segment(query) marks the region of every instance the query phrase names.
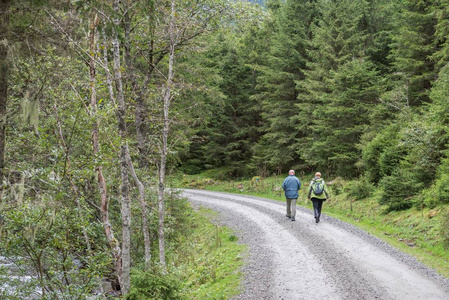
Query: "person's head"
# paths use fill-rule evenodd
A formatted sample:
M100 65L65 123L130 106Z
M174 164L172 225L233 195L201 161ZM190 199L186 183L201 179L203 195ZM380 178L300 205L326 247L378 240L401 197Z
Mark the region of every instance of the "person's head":
M293 170L289 170L289 175L295 175L295 171Z
M316 178L321 178L321 173L320 172L316 172L315 175Z

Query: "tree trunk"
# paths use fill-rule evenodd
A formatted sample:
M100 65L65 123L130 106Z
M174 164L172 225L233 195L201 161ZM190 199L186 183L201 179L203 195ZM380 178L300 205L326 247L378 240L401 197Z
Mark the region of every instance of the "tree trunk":
M120 276L121 268L121 251L120 246L114 235L109 218L109 203L106 183L103 175L101 163L95 166L95 170L97 174L98 182L98 186L100 193L100 213L107 240L113 252L114 260L114 264L119 283L121 286L121 280ZM98 157L100 148L99 145L99 123L97 117L97 106L96 83L95 44L96 27L98 24L98 19L96 14L92 17L89 40L89 49L91 56L89 64L90 76L91 104L91 109L90 111L93 122L92 123L92 135L93 157ZM107 60L105 64L107 67Z
M130 79L133 90L133 94L136 101L136 110L135 114L136 120L136 128L140 162L140 167L144 169L148 168L147 163L147 159L144 159L146 151L145 150L145 138L146 134L143 125L144 113L143 96L135 75L134 74L135 70L133 61L131 55L131 46L129 41L131 30L131 22L128 9L124 16L125 38L125 61L127 68L127 72ZM145 196L145 188L143 183L139 179L136 173L129 153L127 153L128 164L133 178L139 190L139 202L141 206L142 214L142 228L144 240L145 263L148 268L150 266L151 258L151 243L149 229L147 202Z
M144 240L144 244L145 262L146 267L149 267L151 262L151 244L149 228L148 213L145 192L145 187L139 179L134 169L133 163L132 163L130 155L128 150L127 159L131 174L139 190L139 202L141 206L142 214L142 227Z
M128 294L130 287L130 271L131 259L130 255L131 233L131 209L129 191L128 167L126 158L128 151L127 140L126 142L127 135L126 120L125 122L126 111L121 70L120 53L120 47L118 37L117 28L119 28L120 22L118 17L120 0L114 0L113 4L113 8L116 14L113 21L115 26L113 33L113 42L114 78L116 89L117 110L116 111L119 133L121 139L120 154L121 184L121 206L122 228L122 253L121 288L124 295Z
M163 101L164 108L163 111L164 116L163 120L162 143L161 156L160 160L159 173L158 207L159 209L159 226L158 230L159 238L159 249L160 263L164 270L166 265L165 256L164 218L165 213L164 202L165 179L167 150L167 142L169 131L170 122L169 117L169 111L171 99L171 90L173 82L174 70L174 63L175 47L176 43L175 38L175 28L174 24L175 10L175 0L171 0L171 11L169 29L170 43L169 60L169 64L167 80L164 92Z
M5 174L5 149L6 137L7 115L7 111L8 83L9 69L7 57L8 53L9 31L9 11L11 0L0 0L0 180L2 181Z

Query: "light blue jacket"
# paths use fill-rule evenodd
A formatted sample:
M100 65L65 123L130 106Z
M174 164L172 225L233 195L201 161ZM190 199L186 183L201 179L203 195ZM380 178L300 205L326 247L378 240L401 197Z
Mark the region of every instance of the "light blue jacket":
M282 187L285 192L285 197L288 199L297 199L299 195L298 192L300 190L301 184L300 180L295 176L293 175L288 175L283 182Z

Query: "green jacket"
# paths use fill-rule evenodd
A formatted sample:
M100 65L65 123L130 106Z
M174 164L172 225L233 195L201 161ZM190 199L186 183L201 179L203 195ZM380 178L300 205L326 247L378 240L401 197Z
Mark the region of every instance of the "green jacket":
M323 179L321 178L316 178L316 177L311 181L310 186L308 196L309 199L313 198L326 200L327 199L329 198L329 195L326 189L326 185ZM316 195L313 190L313 186L314 186L316 182L321 182L321 180L324 186L324 190L322 194L320 195Z

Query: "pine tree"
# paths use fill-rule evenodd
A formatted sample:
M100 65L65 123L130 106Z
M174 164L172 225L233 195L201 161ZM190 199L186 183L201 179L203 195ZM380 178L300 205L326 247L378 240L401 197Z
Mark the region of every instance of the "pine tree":
M235 35L222 33L213 42L214 46L209 49L203 57L204 67L214 70L219 78L215 83L223 98L209 101L208 107L212 111L212 115L207 116L206 122L197 127L197 137L190 147L189 154L183 159L188 159L189 163L183 166L191 172L197 172L206 169L226 166L227 175L236 176L242 176L251 155L250 145L258 140L258 114L249 98L253 85L253 73L245 63L245 49L240 49L238 45L238 39Z
M438 69L439 70L446 65L449 61L449 7L449 0L438 0L435 8L435 15L437 22L435 30L435 42L438 48L438 50L434 55L433 59L436 61Z
M356 147L368 125L371 107L376 103L379 94L378 85L378 73L366 53L370 39L367 30L367 17L369 13L369 6L367 1L349 1L320 1L321 15L317 25L312 28L313 36L309 53L310 60L307 64L306 79L298 84L300 91L299 98L300 102L298 106L300 119L298 130L306 130L308 134L301 142L300 150L307 163L318 168L337 174L352 176L356 170L355 164L361 152Z
M393 33L393 37L391 58L394 62L394 79L398 85L405 85L407 93L405 101L408 106L419 106L423 103L428 102L429 98L428 94L431 87L431 83L436 77L435 63L431 58L435 53L436 49L435 40L435 33L436 21L434 9L436 4L434 0L421 1L405 0L398 9L396 15L396 27Z
M269 49L263 62L258 68L262 73L258 78L257 93L252 97L259 102L261 107L263 123L261 129L263 134L261 140L254 148L254 154L253 163L261 167L264 163L272 170L276 169L283 170L301 162L296 150L298 140L302 135L302 131L297 131L297 111L296 106L298 93L296 87L296 82L304 78L303 70L306 62L306 49L307 41L310 36L310 25L313 21L315 13L315 1L294 1L278 2L274 1L269 4L273 17L273 37L270 42Z

